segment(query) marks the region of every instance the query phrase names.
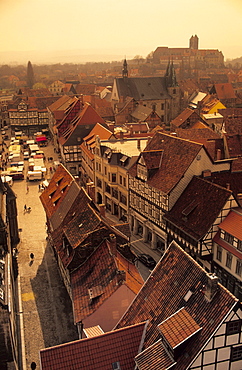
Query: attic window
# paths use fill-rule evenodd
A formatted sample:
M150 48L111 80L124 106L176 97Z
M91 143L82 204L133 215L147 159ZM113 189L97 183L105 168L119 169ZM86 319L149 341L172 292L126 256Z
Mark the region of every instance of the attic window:
M186 218L197 206L197 201L196 203L194 199L182 212L182 216L183 214Z
M53 204L55 207L58 203L60 199L59 197L58 199L56 199L53 203Z
M63 178L59 179L56 183L57 186L59 186Z
M103 287L101 286L95 286L89 289L88 290L89 298L92 300L102 295L103 293Z
M127 159L128 157L125 155L123 155L120 160L120 163L121 161L124 165L124 163Z
M49 198L52 198L54 196L55 192L54 190L53 192L49 194Z
M111 364L113 365L112 366L113 370L121 370L121 367L119 362L115 362Z
M65 189L66 191L67 186L66 184L66 186L62 188L61 192L64 193Z
M193 293L190 289L185 296L184 299L186 303L192 295Z

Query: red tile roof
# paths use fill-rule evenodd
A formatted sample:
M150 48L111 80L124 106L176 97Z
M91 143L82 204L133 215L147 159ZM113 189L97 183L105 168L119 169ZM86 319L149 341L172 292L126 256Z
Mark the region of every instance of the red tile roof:
M238 172L221 172L211 173L211 175L207 180L217 184L225 188L229 187L232 191L234 196L238 202L241 207L242 207L242 200L240 196L241 193L242 195L242 171Z
M159 329L162 333L164 337L171 347L172 348L176 347L190 337L200 330L201 328L195 321L192 317L186 310L184 307L170 317L169 317L158 326Z
M184 175L202 148L202 144L197 143L179 138L166 134L157 131L149 141L145 149L146 161L148 161L148 154L153 152L156 150L163 151L163 154L160 167L147 181L148 185L160 190L167 194L174 188ZM129 174L134 177L137 175L137 162L129 169ZM150 161L152 161L152 154L150 155Z
M89 132L93 128L96 123L104 124L105 122L92 107L90 104L86 104L82 110L76 116L71 122L67 128L63 131L59 137L59 141L61 145L77 145L77 137L79 137L83 140L83 135L87 137L87 130L86 126L89 127L90 125Z
M219 100L232 99L236 99L236 96L233 87L231 83L222 83L220 84L216 84L214 85L216 92L217 95Z
M167 352L164 352L162 345L158 345L161 335L158 327L160 323L164 321L176 313L183 306L187 312L202 330L197 333L195 338L191 341L187 340L183 342L182 350L176 352L174 370L182 370L187 369L209 340L219 328L222 322L239 302L228 290L218 283L216 293L211 300L208 300L204 294L204 286L207 286L208 282L211 278L201 266L179 246L174 242L172 242L142 288L129 308L117 326L119 328L149 320L144 345L145 351L137 357L137 362L140 355L144 354L142 365L139 369L143 369L161 370L168 369L164 365L167 361ZM190 290L190 296L186 295ZM152 361L155 357L155 363ZM156 342L157 346L153 346Z
M105 240L89 258L82 267L71 274L71 279L72 293L74 309L73 308L75 322L80 322L97 310L115 291L119 289L120 284L126 284L133 293L137 293L143 285L143 280L138 272L136 267L126 260L117 252L118 258L111 254L108 246ZM96 289L96 287L101 287L102 289L99 288L100 294L95 298L90 301L89 289ZM125 271L125 274L122 279L119 271Z
M164 219L168 221L196 240L200 240L210 229L216 219L228 200L232 193L231 191L203 179L194 176L193 178L181 195L171 210L164 215ZM210 207L212 203L214 207ZM202 216L206 214L206 218Z
M130 370L135 368L134 357L139 353L143 343L143 339L146 328L146 323L139 323L139 324L113 331L94 337L80 340L41 350L40 352L41 366L42 370L65 370L69 369L74 370L101 370L114 369L112 364L119 362L121 370Z
M238 239L242 241L242 210L241 208L240 212L233 210L231 210L222 223L219 224L219 228L230 234Z
M57 210L61 204L61 203L67 194L69 188L71 184L75 181L71 174L66 170L64 166L60 164L57 169L52 178L47 188L43 192L40 196L40 199L47 215L47 217L51 217Z

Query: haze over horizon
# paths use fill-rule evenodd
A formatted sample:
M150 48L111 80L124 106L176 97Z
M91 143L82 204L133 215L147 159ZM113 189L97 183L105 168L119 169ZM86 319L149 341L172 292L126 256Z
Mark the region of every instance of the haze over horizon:
M176 47L188 47L190 37L196 34L199 38L199 49L218 49L222 52L226 60L240 57L242 53L240 42L242 31L241 25L242 7L242 0L205 0L201 3L195 3L191 0L170 0L168 4L165 0L150 0L149 2L141 0L125 0L121 2L113 0L91 0L87 3L82 0L71 0L62 3L58 0L7 0L0 3L0 33L5 35L0 44L0 64L23 64L30 60L34 64L53 63L76 63L118 61L126 58L131 59L138 55L145 57L159 46Z

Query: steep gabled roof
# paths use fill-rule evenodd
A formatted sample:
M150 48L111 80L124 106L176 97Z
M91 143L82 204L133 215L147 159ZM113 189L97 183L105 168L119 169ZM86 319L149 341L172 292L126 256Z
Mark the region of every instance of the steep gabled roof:
M130 370L135 368L134 358L140 351L143 344L143 340L146 328L146 322L113 331L97 336L79 340L49 348L40 351L41 366L42 370L64 370L68 369L77 370L83 369L87 370L102 369L116 369L111 364L119 363L121 369L126 370L124 369Z
M175 119L171 121L171 125L173 125L177 127L179 127L187 120L192 116L198 117L197 118L197 120L202 122L203 121L202 118L201 119L199 115L195 110L188 108L187 108L183 110Z
M168 221L196 240L200 240L209 230L230 197L232 193L231 191L203 179L194 176L171 210L164 215L164 219ZM206 214L206 217L201 216Z
M79 137L82 141L84 135L85 137L87 133L89 133L92 128L96 123L105 124L105 122L98 114L95 110L90 104L86 104L80 112L71 122L65 131L62 132L59 138L59 142L63 145L79 145L82 143L78 139ZM88 127L89 129L85 128Z
M239 302L228 290L218 283L213 297L209 300L204 293L204 285L206 288L211 278L200 265L174 242L173 242L166 251L148 279L118 324L117 328L123 327L147 320L149 321L144 343L144 350L137 358L137 363L139 356L143 356L141 366L139 361L139 369L146 370L150 369L155 370L163 370L167 369L167 365L174 365L172 369L177 370L183 370L189 368L189 366L231 311ZM196 335L192 341L187 340L183 342L182 350L176 354L176 358L170 357L170 363L168 364L167 352L161 342L159 342L162 337L158 327L162 322L178 312L183 306L186 311L199 327L202 328Z
M73 98L66 95L64 95L62 96L52 104L48 107L50 111L54 112L59 110L64 111L66 111L65 110L73 99Z
M116 251L116 256L111 253L106 241L105 239L101 244L89 258L82 267L71 274L71 278L74 318L76 323L81 321L96 311L123 283L127 285L127 287L136 294L139 291L143 284L143 280L139 274L135 266L127 261L125 264L125 259ZM124 272L122 277L122 271ZM134 274L132 277L132 271Z
M49 218L57 211L67 194L69 189L72 183L75 183L73 176L66 170L64 166L60 164L57 169L52 178L47 188L43 192L40 196L41 201L45 210L47 217Z
M120 96L124 97L124 98L128 96L133 98L137 101L148 100L157 100L170 99L170 96L167 91L166 85L166 81L164 77L138 77L134 78L116 78L117 88Z
M153 187L162 191L167 194L172 190L184 175L187 170L202 148L202 144L197 143L179 138L159 132L156 132L154 136L149 140L145 150L147 157L149 151L152 152L156 150L164 151L163 152L160 168L147 180L148 184ZM137 175L137 161L129 170L130 175L134 177Z
M240 204L241 207L242 205L242 199L240 198L240 194L242 194L242 171L238 172L221 172L211 173L211 175L207 180L219 185L225 188L229 188L233 193L233 194L236 199Z
M233 87L231 83L223 83L219 84L215 84L214 87L216 93L219 100L232 99L236 99L236 96Z

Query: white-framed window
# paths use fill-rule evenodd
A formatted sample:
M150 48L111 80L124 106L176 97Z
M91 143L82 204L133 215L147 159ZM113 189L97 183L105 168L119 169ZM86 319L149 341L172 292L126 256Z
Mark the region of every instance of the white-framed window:
M218 246L217 247L217 255L216 256L217 260L221 262L222 260L222 251L223 251L222 247Z
M238 259L237 258L236 265L236 271L235 271L237 275L241 277L242 275L242 260Z
M230 269L231 269L232 261L233 256L232 255L231 253L227 253L226 263L226 267Z

